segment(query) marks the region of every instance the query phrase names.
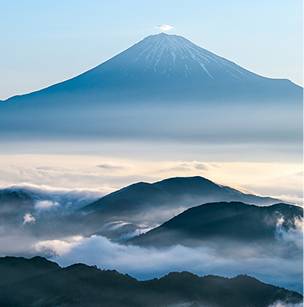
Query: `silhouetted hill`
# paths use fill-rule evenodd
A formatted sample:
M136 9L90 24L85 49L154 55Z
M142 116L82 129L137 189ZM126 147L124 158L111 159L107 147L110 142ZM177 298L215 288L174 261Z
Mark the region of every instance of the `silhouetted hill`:
M161 278L147 281L139 281L127 275L123 275L115 271L105 271L82 264L77 264L64 268L60 268L55 264L37 257L30 259L6 257L0 259L0 275L3 279L0 288L0 305L17 307L26 306L46 307L51 306L100 306L123 307L186 306L240 307L248 306L257 307L267 307L276 302L291 303L300 303L302 299L301 295L295 292L263 283L249 276L239 276L232 278L225 278L217 276L209 276L201 277L187 272L171 273ZM3 276L23 276L18 278L6 280Z
M199 205L203 203L221 201L239 201L261 205L270 205L279 201L268 197L263 197L242 193L232 188L219 185L203 177L195 176L197 177L179 177L166 179L152 184L142 182L133 184L107 195L87 206L83 208L83 211L89 213L88 217L92 224L96 220L120 220L142 224L158 224L165 221L188 208Z
M231 240L240 243L245 243L248 245L254 242L275 241L278 235L279 230L288 231L295 228L296 219L303 219L303 208L285 204L277 204L264 207L260 207L239 202L219 202L217 203L210 203L195 207L189 209L168 221L158 227L153 229L148 232L130 240L131 243L141 245L163 246L180 244L187 245L203 245L203 242L217 242L221 244Z
M0 258L0 270L2 278L0 280L0 286L12 284L19 282L22 282L33 277L60 269L60 268L57 264L46 259L42 257L37 256L30 259L28 259L21 257L11 257L7 256L7 257Z
M51 193L21 188L9 188L0 190L0 219L3 231L7 232L12 230L32 234L36 237L53 238L57 236L84 235L99 234L118 241L127 239L163 223L189 208L199 205L203 203L225 201L239 201L252 204L269 205L279 201L268 197L263 197L242 193L232 188L219 185L205 178L197 176L195 177L179 177L166 179L155 183L136 183L109 194L87 205L91 196L68 192L63 193L55 192ZM35 220L29 223L24 223L25 214L30 214Z

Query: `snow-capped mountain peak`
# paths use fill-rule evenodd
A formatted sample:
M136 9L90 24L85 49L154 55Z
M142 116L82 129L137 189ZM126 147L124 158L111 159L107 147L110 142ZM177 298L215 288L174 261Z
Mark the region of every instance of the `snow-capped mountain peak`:
M74 103L79 103L91 101L98 104L112 101L116 102L121 101L175 101L231 101L284 100L291 101L301 96L301 89L287 80L279 80L266 78L249 71L230 61L196 45L182 36L161 33L156 35L150 35L129 48L94 68L73 78L33 93L19 97L15 97L9 100L25 101L24 99L32 101L32 96L38 97L36 101L51 100L60 105L62 101Z
M122 61L125 56L128 63L129 68L140 67L147 71L153 72L169 76L176 76L189 78L194 76L208 80L220 80L224 78L240 79L256 77L256 75L227 60L212 53L198 46L181 36L162 33L156 35L152 35L147 37L124 52L120 56Z

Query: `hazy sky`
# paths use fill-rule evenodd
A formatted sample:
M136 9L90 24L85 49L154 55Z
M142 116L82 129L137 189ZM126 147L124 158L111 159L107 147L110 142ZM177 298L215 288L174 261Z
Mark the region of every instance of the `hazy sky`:
M303 192L302 181L303 171L301 155L295 153L294 149L286 144L221 144L196 144L164 142L133 142L129 140L116 142L112 140L108 142L103 141L95 143L83 141L79 144L71 142L48 142L36 144L30 142L4 143L0 148L0 187L5 186L28 184L40 185L50 187L73 189L87 189L107 193L135 182L143 181L154 182L166 178L178 176L202 176L221 184L231 186L242 191L271 196L298 204L302 204Z
M0 39L1 43L0 72L0 100L10 96L35 90L71 77L99 64L148 35L158 32L157 25L166 24L174 26L170 33L180 34L207 49L236 62L242 66L265 76L290 79L298 84L302 84L301 76L302 16L301 0L271 0L243 1L239 0L223 1L213 0L163 1L159 0L149 1L132 0L128 1L70 0L53 1L21 0L0 0Z

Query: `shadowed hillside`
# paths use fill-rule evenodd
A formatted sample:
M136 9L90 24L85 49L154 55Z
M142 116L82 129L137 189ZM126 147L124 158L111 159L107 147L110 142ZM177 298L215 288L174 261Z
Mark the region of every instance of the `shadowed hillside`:
M249 245L253 243L274 242L279 235L279 231L286 232L296 228L296 219L300 221L303 217L303 208L285 204L277 204L265 207L260 207L237 202L219 202L217 203L209 203L189 209L154 229L146 233L132 239L129 242L140 245L165 246L180 244L185 245L202 245L207 242L218 242L218 244L224 244L227 240Z
M269 197L262 197L243 193L229 187L219 185L203 177L195 176L197 177L179 177L166 179L152 184L143 182L133 184L124 188L109 194L83 208L84 212L88 213L92 220L97 219L115 220L119 219L137 223L154 223L159 224L188 208L199 205L203 203L219 201L240 201L260 205L270 205L279 201Z
M54 263L39 257L30 259L6 257L0 259L0 275L10 277L1 281L0 288L0 305L17 307L26 306L46 307L51 306L103 306L120 307L185 306L242 307L246 306L259 307L266 307L278 301L288 303L300 303L302 299L301 295L295 292L265 284L251 277L242 275L230 279L217 276L209 276L201 277L187 272L171 273L161 278L147 281L139 281L127 275L123 275L115 271L105 271L82 264L76 264L62 269Z

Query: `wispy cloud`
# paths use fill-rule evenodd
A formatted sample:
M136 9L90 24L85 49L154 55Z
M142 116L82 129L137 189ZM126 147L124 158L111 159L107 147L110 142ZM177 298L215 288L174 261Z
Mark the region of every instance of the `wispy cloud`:
M270 305L269 307L303 307L303 303L294 304L292 303L287 303L283 301L276 301L275 303Z
M102 164L97 165L98 168L105 170L110 170L112 171L125 169L125 166L121 165L117 165L104 163Z
M23 222L24 226L26 224L31 224L36 222L36 218L30 213L26 213L23 217Z
M37 201L35 205L35 209L41 210L45 210L53 208L59 206L59 203L57 201L45 200L40 200L42 201Z
M172 30L174 27L172 25L166 24L161 24L156 27L163 32L166 32Z
M200 173L204 171L206 171L213 167L214 166L210 163L206 163L198 161L187 161L183 162L175 162L171 167L161 170L164 172L172 171L172 172L176 171L177 172L195 172Z
M231 253L226 250L217 250L207 244L203 247L195 248L180 246L176 246L165 249L145 248L129 245L123 245L114 243L103 237L99 236L93 236L88 238L80 237L61 239L63 240L54 240L40 241L34 245L36 251L53 258L56 261L65 266L70 264L80 262L98 266L103 268L114 269L141 279L147 279L161 276L171 271L178 271L185 270L202 275L209 274L218 274L226 276L231 276L245 273L261 279L266 282L300 290L301 280L301 273L299 269L301 262L301 256L285 257L283 252L281 253L269 247L262 250L256 246L247 247L234 245L232 248L238 249L238 253Z
M75 246L79 245L84 238L81 236L75 236L64 239L58 239L41 241L34 244L34 249L39 253L41 253L51 255L63 255L71 251Z

